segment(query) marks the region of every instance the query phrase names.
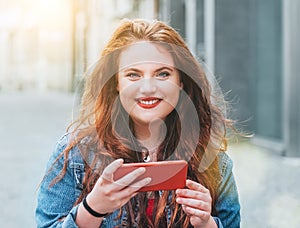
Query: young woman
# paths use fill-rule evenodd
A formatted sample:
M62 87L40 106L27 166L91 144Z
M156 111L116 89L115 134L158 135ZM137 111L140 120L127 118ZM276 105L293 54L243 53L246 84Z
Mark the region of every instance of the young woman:
M230 121L226 120L218 103L218 97L213 96L212 89L202 68L190 52L184 41L174 29L159 21L148 21L140 20L124 20L114 33L103 52L91 75L87 75L81 107L81 114L78 120L72 124L73 128L60 139L48 165L47 172L40 186L36 211L37 227L195 227L199 228L210 227L240 227L240 209L237 190L232 172L232 162L225 152L226 146L226 128L230 125ZM124 163L172 160L183 160L188 161L188 176L185 188L168 191L138 192L140 188L148 184L152 180L148 177L136 182L137 178L145 172L145 168L139 168L118 180L114 180L114 172Z

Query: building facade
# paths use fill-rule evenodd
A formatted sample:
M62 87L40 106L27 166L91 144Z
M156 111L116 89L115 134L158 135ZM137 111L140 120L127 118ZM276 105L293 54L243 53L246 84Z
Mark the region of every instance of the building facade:
M220 81L220 85L226 95L226 99L231 103L232 110L229 117L238 121L243 130L254 134L253 141L280 153L290 156L300 156L300 95L298 87L300 85L299 68L300 43L299 45L300 36L298 26L299 22L300 2L291 0L225 0L160 0L159 14L162 19L168 22L181 33L196 56L204 60L215 75Z

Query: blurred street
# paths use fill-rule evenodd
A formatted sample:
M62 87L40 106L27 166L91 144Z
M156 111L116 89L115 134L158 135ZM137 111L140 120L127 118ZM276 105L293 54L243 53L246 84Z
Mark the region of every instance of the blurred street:
M275 153L258 147L248 143L239 143L229 147L229 153L234 162L234 171L240 195L242 220L242 227L249 228L249 227L266 228L300 228L300 158L293 158L283 157Z
M12 93L10 94L0 94L0 151L1 169L0 176L2 183L0 186L0 221L1 227L11 228L24 227L35 227L34 216L35 203L38 185L43 175L48 158L54 147L56 140L63 134L68 123L71 119L73 96L69 94L47 93Z
M11 228L24 227L35 227L34 218L34 212L36 201L36 190L43 175L47 160L54 147L56 141L64 132L71 119L74 98L74 94L62 93L27 93L12 93L0 94L0 152L1 168L0 177L2 181L0 188L0 221L1 227ZM300 226L300 158L290 158L282 157L275 153L257 147L247 142L229 146L229 153L234 161L234 170L239 190L242 209L242 227L273 228L296 228Z

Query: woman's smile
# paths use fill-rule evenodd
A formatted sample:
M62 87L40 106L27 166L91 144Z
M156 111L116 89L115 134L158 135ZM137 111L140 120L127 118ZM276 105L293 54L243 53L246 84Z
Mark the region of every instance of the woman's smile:
M137 99L137 103L141 108L148 109L154 108L159 105L162 100L162 99L154 97L146 97L144 98L139 98Z

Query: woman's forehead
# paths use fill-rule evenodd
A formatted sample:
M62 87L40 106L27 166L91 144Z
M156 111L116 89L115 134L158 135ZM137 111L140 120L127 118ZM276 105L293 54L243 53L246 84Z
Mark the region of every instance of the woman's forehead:
M170 67L174 67L174 62L172 56L167 50L167 49L160 45L156 43L145 41L141 42L137 42L128 46L124 49L122 51L120 55L119 64L119 70L127 68L131 66L132 66L144 63L153 63L170 66Z

